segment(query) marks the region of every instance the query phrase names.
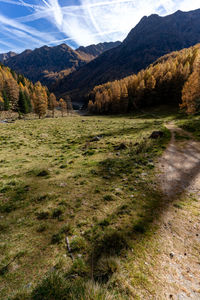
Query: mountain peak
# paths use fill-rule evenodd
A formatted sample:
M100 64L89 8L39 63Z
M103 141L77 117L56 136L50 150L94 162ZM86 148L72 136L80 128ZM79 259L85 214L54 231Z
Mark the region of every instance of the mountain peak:
M17 55L17 53L10 51L9 52L0 54L0 64L2 61L2 63L6 61L8 59Z

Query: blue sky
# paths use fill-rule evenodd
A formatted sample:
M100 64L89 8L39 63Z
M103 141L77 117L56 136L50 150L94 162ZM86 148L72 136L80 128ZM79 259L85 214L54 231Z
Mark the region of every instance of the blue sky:
M72 47L75 48L81 45L85 46L90 44L109 41L123 40L131 29L135 26L144 15L149 15L153 13L157 13L163 16L174 12L179 9L185 11L200 8L200 0L0 0L0 53L7 52L11 50L19 53L25 49L33 49L45 45L51 46L63 43L66 43Z

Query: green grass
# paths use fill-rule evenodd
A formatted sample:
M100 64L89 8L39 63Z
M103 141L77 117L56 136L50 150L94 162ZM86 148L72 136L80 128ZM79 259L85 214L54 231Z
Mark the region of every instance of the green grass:
M191 132L196 139L200 140L200 116L198 115L196 116L189 116L184 118L184 119L177 121L177 125L183 129L189 132Z
M0 222L0 268L4 268L13 258L17 256L0 278L0 299L43 299L51 299L139 299L136 290L150 291L152 287L148 278L148 269L143 267L146 252L152 245L151 237L155 229L152 221L159 216L159 211L162 206L162 197L156 186L154 175L155 160L162 154L170 138L169 133L162 125L170 117L166 114L160 118L143 114L138 116L88 117L74 117L26 121L18 121L13 124L0 124ZM156 140L148 139L153 130L164 130L164 138ZM65 239L67 235L72 253L67 250ZM99 141L90 141L96 136L102 136Z

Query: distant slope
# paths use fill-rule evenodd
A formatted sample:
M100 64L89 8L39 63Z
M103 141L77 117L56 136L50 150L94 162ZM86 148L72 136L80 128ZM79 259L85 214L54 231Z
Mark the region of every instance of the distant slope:
M137 75L133 75L101 85L95 87L89 95L90 100L88 106L90 112L95 113L127 113L142 108L148 108L157 105L175 105L187 110L187 113L195 113L200 110L199 100L200 98L200 44L195 45L195 46L168 54L160 58L153 64L144 70L141 70Z
M10 67L17 72L23 74L31 80L35 82L39 80L44 83L45 83L53 77L56 77L57 73L61 71L61 70L65 70L65 74L68 74L77 68L86 63L86 60L81 57L78 53L65 44L61 44L61 45L54 47L43 46L34 50L26 50L20 54L7 60L5 64Z
M106 51L107 51L120 45L122 43L119 41L115 42L110 42L100 43L96 45L95 44L85 47L82 46L75 50L83 57L87 57L88 56L90 60L91 60L97 57Z
M142 18L138 25L134 28L131 31L127 37L121 45L104 53L94 60L81 68L76 72L63 79L54 86L52 90L58 94L70 93L73 100L84 102L84 95L88 93L95 85L101 84L111 80L120 79L133 73L135 73L146 67L160 57L172 51L179 50L197 44L200 40L200 9L194 11L186 12L177 11L176 13L165 17L161 17L157 15L150 15L152 16Z
M6 60L17 55L15 52L9 51L11 52L5 53L0 54L0 62L2 63Z
M14 57L7 59L4 63L11 68L17 72L23 74L31 80L35 82L39 80L43 83L48 85L49 83L53 81L69 74L78 69L82 66L90 61L108 49L112 48L119 44L119 42L115 43L104 43L96 45L92 45L88 47L80 47L77 51L72 49L67 44L62 44L58 46L52 47L44 46L40 48L33 50L26 50L20 54Z

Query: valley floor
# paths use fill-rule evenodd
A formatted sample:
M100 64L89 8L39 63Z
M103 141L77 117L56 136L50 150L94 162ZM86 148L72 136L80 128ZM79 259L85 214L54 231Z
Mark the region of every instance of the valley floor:
M200 239L199 224L199 172L200 150L199 143L169 122L177 119L177 115L158 112L156 115L146 114L131 116L113 116L109 117L87 116L77 116L55 119L18 121L13 124L0 124L0 179L0 299L25 300L71 300L150 299L199 299L199 245ZM153 130L162 130L165 136L155 140L148 138ZM181 126L193 130L191 121L186 119L176 123ZM197 130L194 135L199 138ZM198 116L194 122L199 122Z

